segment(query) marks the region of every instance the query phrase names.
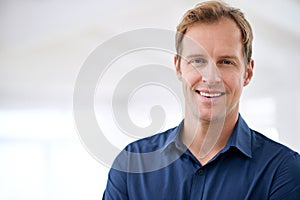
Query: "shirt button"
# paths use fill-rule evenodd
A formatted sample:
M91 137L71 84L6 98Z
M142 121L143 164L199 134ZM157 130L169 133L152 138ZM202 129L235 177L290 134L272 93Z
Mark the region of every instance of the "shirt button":
M198 173L201 177L204 173L204 170L198 170Z

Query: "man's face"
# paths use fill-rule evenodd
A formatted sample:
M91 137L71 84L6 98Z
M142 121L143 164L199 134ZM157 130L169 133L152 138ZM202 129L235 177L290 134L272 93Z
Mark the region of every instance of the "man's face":
M230 115L237 117L239 101L243 87L248 84L252 76L253 60L249 65L245 66L245 60L242 51L242 41L241 32L233 20L227 18L223 18L219 22L210 24L204 23L194 23L188 29L182 42L182 52L179 66L179 60L175 57L175 65L177 74L182 83L186 106L186 117L191 116L201 120L210 121L221 119Z

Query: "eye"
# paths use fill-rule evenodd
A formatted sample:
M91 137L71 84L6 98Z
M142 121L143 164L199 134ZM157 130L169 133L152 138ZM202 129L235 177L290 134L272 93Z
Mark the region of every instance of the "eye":
M207 62L205 59L199 58L194 58L196 59L191 59L189 62L189 64L191 64L196 67L199 66L201 66Z
M228 65L234 65L234 62L233 62L229 60L223 60L219 63L221 64Z
M191 60L191 63L199 64L200 63L204 63L204 60L202 59L193 59L195 60Z

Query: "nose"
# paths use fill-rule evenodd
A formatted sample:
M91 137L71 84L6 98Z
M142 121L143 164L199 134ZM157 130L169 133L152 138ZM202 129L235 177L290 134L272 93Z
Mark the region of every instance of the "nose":
M215 63L211 62L210 62L201 70L202 80L203 82L207 84L215 84L221 82L221 75L218 67L217 67Z

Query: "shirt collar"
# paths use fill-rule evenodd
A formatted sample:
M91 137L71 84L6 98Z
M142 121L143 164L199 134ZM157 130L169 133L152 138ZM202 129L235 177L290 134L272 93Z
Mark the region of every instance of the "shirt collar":
M238 120L232 133L223 151L227 151L230 147L235 147L242 153L248 157L252 158L252 151L251 146L252 140L251 135L251 131L250 129L240 114L239 115ZM183 127L184 121L184 119L180 124L171 131L167 139L166 140L165 144L161 150L163 151L169 148L173 145L178 149L184 152L187 148L182 142L180 138L180 135Z
M248 157L252 158L252 153L251 144L252 142L251 131L250 129L239 113L239 115L238 120L232 133L228 141L226 146L225 146L224 150L227 150L231 147L235 147L242 153Z
M162 149L162 151L163 151L169 148L174 146L175 147L180 150L184 152L187 148L182 142L180 138L180 134L181 134L184 122L184 120L182 120L180 124L171 131L167 139L166 140L165 144Z

